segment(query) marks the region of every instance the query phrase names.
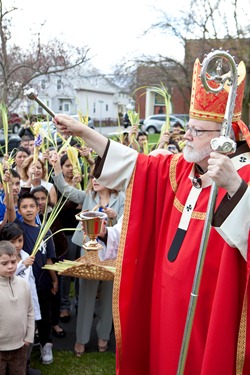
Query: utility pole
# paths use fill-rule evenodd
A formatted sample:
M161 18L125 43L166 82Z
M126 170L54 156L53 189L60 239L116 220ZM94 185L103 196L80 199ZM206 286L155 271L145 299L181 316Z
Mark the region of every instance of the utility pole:
M99 125L99 133L101 134L102 119L102 104L105 102L102 100L98 100L98 101L100 105L100 110Z

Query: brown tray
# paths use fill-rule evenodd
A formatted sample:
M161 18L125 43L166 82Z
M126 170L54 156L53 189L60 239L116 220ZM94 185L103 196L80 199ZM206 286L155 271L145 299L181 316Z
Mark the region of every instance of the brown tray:
M98 256L98 251L92 251L76 260L80 265L75 265L64 270L58 273L60 275L75 277L88 279L99 280L113 280L115 272L106 268L107 267L115 267L115 260L109 260L101 261Z

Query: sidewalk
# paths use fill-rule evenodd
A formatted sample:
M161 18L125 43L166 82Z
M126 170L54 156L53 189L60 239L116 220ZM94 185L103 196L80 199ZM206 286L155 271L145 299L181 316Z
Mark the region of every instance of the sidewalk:
M71 318L69 323L61 323L60 321L60 325L66 332L66 338L57 338L53 336L53 350L72 351L73 353L75 343L76 327L76 314L75 309L73 303L72 305L71 314ZM97 351L97 337L95 328L98 318L94 318L92 327L90 340L88 344L86 344L86 352L92 352ZM109 347L109 351L115 352L115 339L114 332L113 329L110 336Z

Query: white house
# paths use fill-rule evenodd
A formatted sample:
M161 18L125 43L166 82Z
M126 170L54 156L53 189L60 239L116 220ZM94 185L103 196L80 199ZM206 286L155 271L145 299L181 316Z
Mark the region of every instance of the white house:
M87 70L79 67L73 70L65 71L61 73L45 75L34 79L30 87L36 89L39 98L56 113L66 113L70 115L80 113L85 116L87 115L95 121L117 122L118 114L123 115L126 111L126 106L133 101L125 92L94 68ZM22 112L30 114L46 114L45 110L34 101L28 100L22 104Z

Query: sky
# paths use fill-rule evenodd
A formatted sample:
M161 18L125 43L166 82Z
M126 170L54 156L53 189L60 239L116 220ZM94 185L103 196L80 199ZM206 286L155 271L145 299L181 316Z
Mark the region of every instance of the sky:
M115 0L87 0L70 0L66 2L59 0L45 0L41 1L27 0L2 0L4 6L15 5L18 9L12 13L12 37L16 44L24 48L28 48L34 34L38 33L41 24L43 24L41 39L45 44L49 39L56 38L61 39L76 46L82 46L87 45L90 49L90 56L93 57L92 64L98 69L105 73L111 72L114 65L132 56L145 54L149 55L164 54L170 55L170 50L175 58L182 59L182 49L177 46L175 41L156 31L145 37L142 36L143 32L158 20L162 10L170 12L173 4L172 0L127 0L123 1ZM177 12L184 2L180 0L176 2L174 11Z

